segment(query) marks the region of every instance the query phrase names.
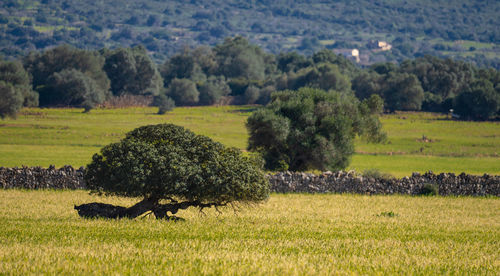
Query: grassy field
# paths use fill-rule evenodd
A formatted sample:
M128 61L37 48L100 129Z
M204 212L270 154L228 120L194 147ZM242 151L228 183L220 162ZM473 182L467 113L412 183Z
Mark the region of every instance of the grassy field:
M184 222L158 221L150 217L134 220L87 220L79 218L72 205L95 201L102 201L130 206L135 200L119 198L99 198L84 191L42 191L0 190L0 274L164 274L183 275L218 274L294 275L317 274L483 274L497 274L500 270L500 201L495 198L480 198L387 196L275 194L265 203L251 208L245 208L236 214L227 209L219 215L210 209L203 216L196 210L186 210L178 215L188 219Z
M224 106L220 107L202 107L176 108L173 112L163 115L155 115L156 108L98 109L85 114L79 109L24 109L15 121L11 119L0 121L0 166L48 166L52 164L59 166L70 164L74 166L85 166L90 160L92 155L105 145L117 141L123 137L126 132L142 125L170 122L184 126L200 134L206 135L229 146L245 149L247 142L247 134L244 123L255 107ZM463 122L446 120L446 116L427 113L401 113L383 116L382 122L390 140L386 144L370 144L358 139L356 143L356 153L349 168L361 171L368 169L376 169L399 177L409 175L414 171L423 172L427 171L481 174L500 174L500 122Z

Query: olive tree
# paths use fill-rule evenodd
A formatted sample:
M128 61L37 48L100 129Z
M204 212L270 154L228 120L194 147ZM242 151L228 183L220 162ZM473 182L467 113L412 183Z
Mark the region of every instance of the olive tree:
M11 84L0 80L0 98L2 99L0 102L0 119L4 119L6 117L16 117L17 112L22 108L23 102L23 97L22 93L18 90Z
M354 146L353 141L356 135L367 137L369 141L378 142L385 140L385 135L382 131L378 116L382 109L381 99L377 96L372 97L362 102L358 101L354 95L332 91L326 92L320 89L302 88L297 91L284 91L273 93L271 101L266 107L256 111L248 118L247 125L250 134L249 141L249 150L261 153L266 162L266 168L272 170L280 170L287 169L298 171L315 169L324 170L335 170L347 168L351 156L354 152Z
M243 156L239 150L227 147L204 136L198 135L182 127L170 124L161 124L140 127L128 133L124 139L119 142L105 146L99 154L95 154L92 161L87 167L84 178L88 187L95 193L100 194L143 198L140 202L129 208L100 203L90 203L74 207L82 217L97 217L118 218L123 217L134 218L149 211L159 218L173 219L166 213L176 214L179 209L185 209L191 206L200 208L215 207L245 203L254 203L267 199L269 191L269 183L265 177L258 159Z

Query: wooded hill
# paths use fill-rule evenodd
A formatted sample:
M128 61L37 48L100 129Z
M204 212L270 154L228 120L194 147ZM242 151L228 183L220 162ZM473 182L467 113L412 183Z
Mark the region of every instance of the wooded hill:
M308 55L323 48L336 49L360 49L361 63L368 64L384 61L399 61L427 54L454 57L473 61L480 66L500 68L500 2L473 0L399 1L379 0L375 1L361 0L354 3L348 0L330 1L308 0L287 1L199 0L183 1L127 0L87 1L65 0L5 0L0 2L0 54L16 57L34 50L40 50L63 43L86 49L125 47L143 44L156 62L162 62L185 46L214 45L221 42L227 36L242 35L265 50L272 53L295 51ZM372 42L385 41L392 45L391 51L380 51Z

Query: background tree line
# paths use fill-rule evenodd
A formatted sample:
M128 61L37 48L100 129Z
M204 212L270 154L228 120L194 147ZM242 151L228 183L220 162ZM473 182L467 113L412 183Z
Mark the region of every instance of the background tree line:
M452 109L464 119L484 120L497 118L500 108L500 74L497 70L479 68L463 61L426 56L410 60L406 60L399 64L387 63L378 63L362 69L344 57L326 49L318 51L309 56L293 52L274 54L268 53L241 36L227 38L215 47L185 48L159 66L151 59L144 47L136 46L131 48L103 49L96 51L78 49L65 44L42 52L32 52L18 61L2 61L0 65L0 89L2 97L1 116L13 115L23 106L68 106L83 107L87 111L113 97L126 95L147 96L154 99L153 104L160 107L160 114L170 110L175 106L225 104L268 104L273 92L286 90L295 91L303 87L334 91L363 100L376 93L383 100L386 111L405 110L447 112Z
M325 1L315 0L274 1L210 0L173 1L137 0L77 1L73 0L2 0L0 4L0 53L9 57L21 57L34 50L40 51L62 44L69 44L79 48L92 49L127 47L142 44L152 55L155 62L161 63L182 49L185 44L194 47L202 45L214 46L225 37L240 34L244 35L270 53L293 51L308 55L325 48L335 49L356 48L370 55L370 63L384 61L400 61L430 54L438 56L454 56L474 62L479 65L500 68L500 16L500 3L496 1L468 0L404 1L376 0L359 0L354 4L348 0ZM372 40L383 40L393 44L393 50L385 52L371 52L368 43Z

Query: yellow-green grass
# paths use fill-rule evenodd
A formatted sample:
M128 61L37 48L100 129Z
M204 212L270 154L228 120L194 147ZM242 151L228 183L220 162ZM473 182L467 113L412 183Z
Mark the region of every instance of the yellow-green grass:
M451 41L445 41L441 39L438 39L434 40L430 40L433 42L439 42L443 44L451 46L456 45L460 45L464 48L467 49L471 47L475 47L477 49L491 49L496 45L493 43L485 43L474 41L467 40Z
M77 30L79 29L75 27L63 26L62 25L56 26L47 26L37 25L32 27L39 32L43 32L47 33L52 32L56 30L66 29L67 30Z
M273 194L267 202L252 208L245 208L236 214L225 208L220 216L213 210L206 210L203 216L196 209L183 211L180 215L188 220L181 222L158 221L150 217L133 220L86 220L79 217L72 205L95 201L100 201L131 206L136 200L119 198L101 198L89 195L84 191L42 191L0 190L0 274L111 274L115 275L146 274L190 275L211 274L301 275L352 274L456 274L467 275L471 274L494 275L500 271L500 201L496 198L333 195Z
M337 41L333 40L329 39L331 40L320 40L321 45L327 46L335 44L335 42Z
M229 146L246 150L248 135L244 125L246 120L255 106L213 106L209 107L195 107L177 108L165 115L156 115L156 108L98 109L83 114L81 109L23 109L16 120L8 119L0 121L0 166L48 166L53 164L59 167L63 165L84 166L90 162L92 155L105 145L122 139L125 133L141 125L163 123L175 123L186 127L199 134L206 135ZM437 173L444 172L483 174L500 174L500 122L467 122L446 120L446 116L429 113L399 113L383 116L381 120L388 135L388 142L383 144L369 144L360 139L356 140L356 153L349 168L361 171L368 169L377 169L398 177L409 175L414 171L423 172L431 170Z

